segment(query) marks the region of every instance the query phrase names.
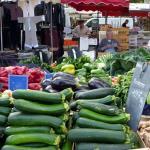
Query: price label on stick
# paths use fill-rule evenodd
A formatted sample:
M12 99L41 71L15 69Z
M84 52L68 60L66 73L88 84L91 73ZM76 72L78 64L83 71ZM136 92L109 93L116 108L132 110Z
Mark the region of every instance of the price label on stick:
M131 118L129 122L130 127L135 131L137 131L139 123L143 110L146 100L150 90L150 77L149 79L150 71L150 65L147 63L137 63L135 71L133 77L132 82L130 87L127 101L126 106L126 110L130 115L131 113Z
M28 88L28 76L24 75L9 75L8 84L9 90L13 90L12 91L19 89L22 89L27 90Z
M53 77L54 73L47 73L49 74L45 74L45 79L51 79Z

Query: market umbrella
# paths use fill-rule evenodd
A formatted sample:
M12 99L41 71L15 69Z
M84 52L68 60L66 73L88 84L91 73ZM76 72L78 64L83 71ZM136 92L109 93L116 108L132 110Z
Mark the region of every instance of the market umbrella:
M117 13L117 16L126 16L128 14L129 8L129 0L61 0L62 3L67 4L75 8L75 9L79 11L83 10L87 11L91 10L92 11L102 11L100 12L105 13L105 16L109 16L111 13L112 15L114 11L116 15Z

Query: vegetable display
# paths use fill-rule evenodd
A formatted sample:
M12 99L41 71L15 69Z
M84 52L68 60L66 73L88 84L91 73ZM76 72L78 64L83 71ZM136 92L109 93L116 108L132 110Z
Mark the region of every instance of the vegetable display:
M13 110L8 117L8 126L5 130L5 135L7 136L5 144L2 148L4 150L11 149L9 150L17 149L15 150L24 149L41 149L45 150L50 149L59 149L62 145L66 137L65 135L67 132L67 122L69 118L68 117L69 106L67 103L66 99L69 100L72 98L73 93L71 89L65 89L64 91L57 93L49 93L40 91L24 90L17 90L12 93L14 106Z
M106 100L112 100L114 92L115 92L114 89L108 89L110 90L102 88L96 89L96 93L92 90L84 92L83 91L82 97L77 97L83 99L79 99L71 104L71 109L75 111L73 118L74 118L74 122L73 123L74 129L71 129L68 134L68 138L70 141L75 143L75 150L87 150L85 149L91 150L95 149L114 150L121 149L125 150L135 148L137 148L139 145L136 133L132 132L130 128L127 124L127 123L130 119L130 115L126 113L121 109L118 108L115 102L115 99L113 102L107 103L102 103ZM104 90L104 94L103 91L102 91L103 95L100 90ZM90 99L87 98L89 97Z

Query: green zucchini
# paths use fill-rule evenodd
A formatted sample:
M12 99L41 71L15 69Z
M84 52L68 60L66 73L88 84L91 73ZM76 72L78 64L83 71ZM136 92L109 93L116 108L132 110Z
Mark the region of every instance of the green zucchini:
M63 144L62 149L63 150L72 150L73 146L72 142L71 142L68 140Z
M58 148L54 146L44 147L37 148L36 146L36 148L30 147L14 146L12 145L5 145L4 148L3 146L1 150L58 150Z
M61 104L56 104L50 105L37 103L35 102L31 102L26 100L20 99L16 99L18 100L14 100L14 104L15 108L19 110L20 111L28 113L37 114L53 115L55 116L60 115L68 111L69 109L69 108L68 104L65 103Z
M0 126L6 125L5 124L7 121L7 117L4 115L0 115Z
M0 97L0 106L6 107L10 107L11 105L9 99L10 98L6 98Z
M125 142L127 137L125 133L121 131L116 131L100 129L93 129L87 128L84 128L80 129L73 129L69 131L68 135L68 139L72 142L92 142L107 143L116 144L120 144Z
M58 116L58 117L65 122L67 122L69 119L69 114L64 114L60 116Z
M76 146L76 150L128 150L133 148L133 144L107 144L93 143L78 143Z
M11 108L7 107L0 106L0 114L3 115L8 116L11 110Z
M54 134L47 134L37 133L33 133L29 134L27 133L25 134L21 134L11 135L7 137L6 141L6 145L17 145L29 143L42 143L50 145L59 145L60 141L60 136L58 136Z
M75 97L75 99L94 99L103 98L109 95L111 95L115 94L115 90L112 88L98 88L100 89L96 89L88 91L82 92L78 92Z
M77 108L78 103L82 102L86 102L84 101L88 102L92 103L90 102L103 104L110 105L118 105L119 104L120 105L121 100L117 97L109 95L110 96L103 97L105 98L93 99L80 99L76 101L71 103L70 106L71 109L73 110Z
M118 97L112 96L113 95L109 95L103 98L95 99L81 99L77 100L77 103L80 102L84 101L89 102L91 102L103 104L116 104L118 100ZM120 101L120 100L119 99L119 101Z
M117 106L110 106L103 104L87 102L86 101L84 102L78 102L78 106L79 105L82 107L80 108L85 108L92 111L102 114L111 116L115 116L120 114L121 112L118 108Z
M50 146L48 144L40 143L29 143L25 144L21 144L17 146L30 147L37 147L37 148L41 147L45 147Z
M126 129L126 127L124 125L120 124L110 124L99 121L97 121L85 118L78 118L76 122L77 125L81 128L90 128L101 129L112 130L121 131L125 131Z
M0 127L0 135L4 133L5 129L4 127Z
M119 124L126 124L130 119L130 115L125 113L123 113L117 116L110 116L104 115L91 111L87 109L81 109L79 113L80 117L91 119L104 122L106 123Z
M39 102L44 103L56 104L61 103L65 100L65 96L60 93L49 93L40 91L28 90L17 90L12 93L13 97L13 98L18 99L25 99L31 101Z
M23 126L25 127L18 127L10 126L5 129L5 133L7 136L16 134L29 133L45 133L49 134L50 133L54 133L54 130L52 128L44 126L40 126L28 127Z
M53 128L57 128L62 126L63 125L63 121L59 118L51 116L43 115L37 115L27 114L23 114L19 112L13 112L15 113L11 113L8 117L8 124L11 126L48 126Z
M61 95L62 93L65 97L65 101L66 100L70 101L72 98L74 93L71 88L66 88L68 89L63 89L65 90L61 91Z
M54 129L54 130L56 134L64 134L68 133L68 130L66 126L65 125L64 123L61 127L55 128Z

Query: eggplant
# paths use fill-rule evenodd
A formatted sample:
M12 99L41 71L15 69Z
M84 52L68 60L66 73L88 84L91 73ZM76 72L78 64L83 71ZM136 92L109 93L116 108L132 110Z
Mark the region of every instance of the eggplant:
M50 79L46 79L42 81L41 85L44 90L47 86L51 85L51 81L53 80Z
M62 77L57 77L53 79L51 84L52 88L59 91L63 90L67 88L72 88L74 91L77 87L77 83L75 79L72 79L72 80Z
M61 72L57 72L59 73L55 73L52 79L54 79L58 77L66 78L67 79L74 80L76 78L72 75L67 73Z
M53 89L51 85L47 86L44 90L46 92L53 93L57 93L58 91Z
M90 78L92 79L88 82L88 86L92 89L105 88L109 88L112 86L108 84L108 83L101 79L97 78Z

